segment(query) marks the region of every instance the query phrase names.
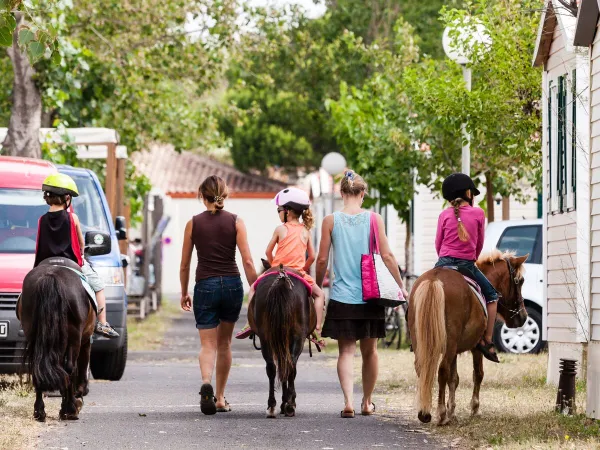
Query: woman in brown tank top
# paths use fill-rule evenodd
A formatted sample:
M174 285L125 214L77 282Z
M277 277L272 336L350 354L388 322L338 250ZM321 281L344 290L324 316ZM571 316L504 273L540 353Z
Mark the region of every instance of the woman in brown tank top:
M200 407L204 415L232 410L223 395L231 366L232 357L230 347L234 326L239 317L244 293L239 271L235 259L237 246L241 254L246 277L250 286L255 282L257 275L248 245L246 228L243 221L235 215L223 210L225 199L228 193L225 181L218 176L209 176L199 188L199 195L208 210L194 217L186 224L180 271L181 294L181 307L186 311L192 310L192 300L188 292L191 258L195 247L198 257L193 298L193 308L201 343L199 362L202 379ZM212 385L212 376L216 361L218 361L216 375L216 397Z

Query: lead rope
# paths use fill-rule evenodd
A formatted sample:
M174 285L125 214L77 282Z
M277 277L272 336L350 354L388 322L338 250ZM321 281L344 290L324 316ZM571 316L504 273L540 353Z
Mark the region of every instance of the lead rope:
M259 351L261 351L261 347L258 347L256 344L256 335L254 332L252 336L253 344L254 348Z

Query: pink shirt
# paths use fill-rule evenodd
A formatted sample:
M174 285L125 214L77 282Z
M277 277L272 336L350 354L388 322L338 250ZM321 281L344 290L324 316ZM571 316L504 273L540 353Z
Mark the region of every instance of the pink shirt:
M470 237L466 243L460 240L458 234L458 223L454 213L454 208L450 207L445 210L439 215L435 246L439 257L450 257L472 261L475 261L479 256L483 247L484 242L485 220L485 214L482 209L473 207L468 205L460 206L460 217Z

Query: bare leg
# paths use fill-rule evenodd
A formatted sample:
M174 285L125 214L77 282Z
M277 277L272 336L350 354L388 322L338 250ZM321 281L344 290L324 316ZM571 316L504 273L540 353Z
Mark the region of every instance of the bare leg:
M232 362L231 343L232 335L235 323L229 322L221 322L217 329L217 348L216 371L216 394L217 400L216 404L217 408L225 407L225 398L224 393L231 367Z
M354 356L356 348L356 340L339 339L338 342L339 354L337 366L338 375L344 396L344 403L345 401L344 411L350 412L354 411L353 404L353 376L354 372L353 368L354 360Z
M378 375L378 363L377 342L377 338L369 338L360 340L360 347L362 358L362 373L363 395L363 400L361 406L362 412L370 412L371 410L372 398L371 397L374 390Z
M473 383L474 381L473 393L471 403L471 409L472 415L477 415L479 410L479 394L482 381L484 376L483 363L483 356L481 352L477 351L472 351L473 359Z
M98 304L98 310L101 311L98 315L98 320L103 323L107 323L106 308L106 299L105 295L104 290L103 290L96 292L96 300Z
M217 327L209 329L198 329L201 343L201 348L199 354L199 363L201 374L203 384L211 384L213 371L214 369L217 352Z
M323 321L323 315L325 303L325 296L323 291L314 283L312 286L312 296L313 296L316 313L317 320L316 331L320 334Z
M456 390L458 386L459 382L459 376L457 370L457 358L456 355L451 365L449 382L448 383L449 391L449 395L447 408L448 410L448 418L451 420L454 416L456 404L455 397Z

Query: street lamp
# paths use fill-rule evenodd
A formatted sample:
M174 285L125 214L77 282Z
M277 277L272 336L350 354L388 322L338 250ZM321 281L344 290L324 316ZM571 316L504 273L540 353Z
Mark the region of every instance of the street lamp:
M471 91L471 69L466 65L471 62L472 54L477 46L481 46L484 51L491 47L492 40L483 24L474 21L470 23L467 22L463 24L456 22L447 27L444 31L442 41L443 47L447 57L462 66L463 76L467 90ZM462 149L462 172L470 176L470 136L465 122L461 127L464 143Z

